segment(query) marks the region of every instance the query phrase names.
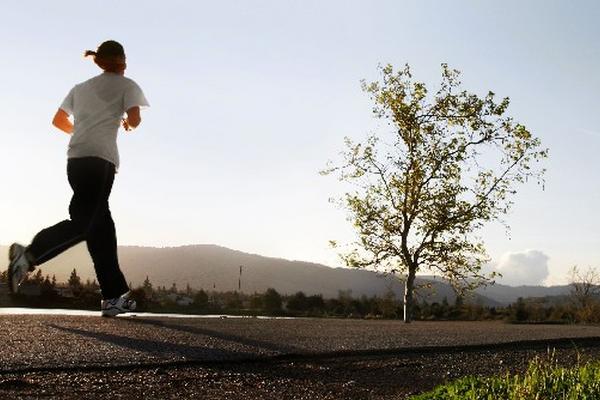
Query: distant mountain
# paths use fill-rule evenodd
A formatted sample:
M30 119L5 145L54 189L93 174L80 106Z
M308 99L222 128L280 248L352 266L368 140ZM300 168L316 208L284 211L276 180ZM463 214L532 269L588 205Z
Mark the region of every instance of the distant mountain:
M147 275L154 286L170 286L174 283L182 290L187 284L196 289L226 291L238 289L240 265L242 266L241 289L245 293L262 292L271 287L283 294L292 294L300 290L307 294L321 294L327 298L338 296L339 291L350 291L354 297L382 295L391 289L400 300L403 296L403 284L392 277L385 277L370 271L328 267L320 264L267 257L242 252L214 245L190 245L188 246L159 248L127 246L119 247L119 256L122 268L128 280L135 286L140 285ZM55 275L58 281L66 281L71 271L76 268L83 280L95 278L92 262L84 245L78 245L40 267L44 274ZM556 295L560 293L561 287L514 287L495 285L477 290L469 301L491 306L511 303L520 297ZM429 276L418 277L417 284L429 284L431 288L420 291L419 298L429 302L440 301L445 297L451 304L455 299L454 291L442 279ZM7 260L7 246L0 246L0 260Z
M480 294L483 296L491 298L503 304L509 304L515 302L520 297L526 298L535 297L555 297L568 295L570 291L570 285L550 286L551 287L540 286L520 286L514 287L496 283L496 284L476 289L476 293Z

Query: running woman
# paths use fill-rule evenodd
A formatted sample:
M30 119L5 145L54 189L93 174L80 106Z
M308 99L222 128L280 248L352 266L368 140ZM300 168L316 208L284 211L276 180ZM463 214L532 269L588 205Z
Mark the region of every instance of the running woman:
M28 247L15 243L10 246L8 273L9 290L16 294L25 277L39 265L53 258L79 242L85 241L93 262L102 295L101 308L102 316L113 316L134 310L136 305L134 300L130 298L130 290L118 263L116 233L108 202L115 174L119 166L119 157L117 145L117 134L120 124L127 132L138 127L141 121L140 107L149 105L140 87L131 79L124 77L126 59L123 45L111 40L103 43L94 51L85 51L85 57L91 56L104 72L72 88L56 113L52 122L54 126L71 136L68 148L67 177L73 193L69 208L70 219L58 223L39 232Z

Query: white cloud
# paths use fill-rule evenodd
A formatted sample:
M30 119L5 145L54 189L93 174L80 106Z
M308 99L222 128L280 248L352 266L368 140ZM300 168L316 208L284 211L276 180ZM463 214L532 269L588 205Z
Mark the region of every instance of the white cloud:
M521 252L505 253L496 265L494 269L498 272L502 274L502 277L496 280L500 283L513 286L528 285L542 285L549 276L548 262L549 258L546 254L538 250L526 250Z

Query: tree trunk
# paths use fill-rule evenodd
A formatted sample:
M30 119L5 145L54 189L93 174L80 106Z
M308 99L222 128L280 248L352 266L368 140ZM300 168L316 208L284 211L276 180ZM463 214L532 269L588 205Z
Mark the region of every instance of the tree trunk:
M404 304L404 322L409 324L412 320L413 297L415 277L416 275L416 269L409 268L407 278L405 283Z

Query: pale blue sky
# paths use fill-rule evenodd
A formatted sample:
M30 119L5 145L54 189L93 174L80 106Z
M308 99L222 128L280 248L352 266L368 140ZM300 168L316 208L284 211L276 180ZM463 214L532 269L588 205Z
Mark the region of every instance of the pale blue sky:
M440 62L462 70L465 87L480 94L490 90L513 99L510 111L550 148L545 192L533 184L522 188L508 221L512 227L511 241L495 224L483 232L491 254L497 263L532 249L547 255L551 282L560 282L572 264L600 266L599 160L600 140L600 44L600 4L593 1L452 1L143 1L10 1L0 5L0 119L0 166L3 190L0 199L0 243L28 242L39 229L65 218L70 192L65 175L67 136L50 127L50 119L71 86L100 72L91 60L82 58L83 51L111 38L124 44L128 57L128 74L142 86L152 106L143 113L144 122L136 132L120 137L121 165L111 200L121 244L162 246L198 243L212 243L259 254L338 265L335 255L327 246L328 239L350 239L352 232L342 213L326 201L341 189L333 178L319 177L318 170L341 149L344 135L360 138L375 126L367 97L360 91L360 80L377 78L377 63L410 64L416 77L434 87L439 80Z

